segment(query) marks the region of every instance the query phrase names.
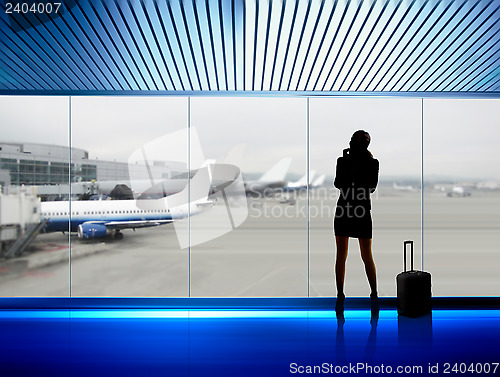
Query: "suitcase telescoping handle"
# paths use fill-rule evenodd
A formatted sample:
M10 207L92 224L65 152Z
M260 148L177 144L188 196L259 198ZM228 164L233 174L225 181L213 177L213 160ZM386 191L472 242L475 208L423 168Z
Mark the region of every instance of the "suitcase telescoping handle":
M404 272L406 272L407 259L406 258L407 252L407 247L408 243L410 245L411 255L411 271L413 271L413 258L414 260L413 253L413 241L411 240L407 240L409 241L404 241Z

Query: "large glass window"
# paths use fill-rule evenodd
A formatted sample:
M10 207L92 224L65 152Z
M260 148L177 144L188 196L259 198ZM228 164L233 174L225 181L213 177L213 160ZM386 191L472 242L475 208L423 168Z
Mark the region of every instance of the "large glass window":
M0 142L0 173L9 186L2 187L1 212L0 296L185 297L260 297L335 296L335 242L333 222L339 191L333 184L337 160L344 152L354 131L363 129L371 133L370 151L380 164L377 190L371 195L373 230L372 249L378 275L378 289L380 296L396 296L395 276L403 269L403 240L415 240L415 268L432 272L433 296L498 296L499 281L496 239L500 225L500 176L494 166L500 157L496 144L500 128L499 100L474 99L333 98L209 97L18 97L0 97L0 122L5 125ZM369 288L356 238L350 240L344 291L349 296L368 296ZM19 237L33 231L41 219L49 223L23 252L11 249Z
M97 169L96 165L88 164L83 164L81 165L77 165L76 167L75 176L75 180L78 181L95 181L97 178Z
M9 158L1 158L0 163L1 163L0 168L1 169L9 172L10 176L10 180L12 185L20 185L19 176L19 166L18 161L17 159Z
M69 172L69 163L59 162L51 162L49 169L50 171L50 182L53 184L66 183L68 182ZM68 193L69 195L69 190Z

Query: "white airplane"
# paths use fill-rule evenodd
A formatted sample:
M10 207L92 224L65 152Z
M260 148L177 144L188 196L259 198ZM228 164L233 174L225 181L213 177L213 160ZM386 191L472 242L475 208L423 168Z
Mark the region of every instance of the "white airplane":
M285 180L285 177L292 160L289 156L288 158L283 158L257 180L245 182L245 189L248 194L254 194L259 195L267 190L277 189L285 187L287 183Z
M287 191L297 190L306 189L307 185L307 174L304 175L304 176L297 181L293 182L289 182L285 188L283 188ZM311 186L316 174L316 170L312 170L309 175L309 185Z
M450 197L467 197L471 196L471 192L466 190L464 186L454 186L451 191L447 193L447 196Z
M416 190L413 186L409 185L405 186L401 186L397 185L394 181L393 186L393 187L395 190L402 191L416 191Z
M492 181L489 181L485 182L480 182L476 184L476 188L480 190L486 189L487 190L496 190L500 188L500 184L496 182Z
M324 183L326 176L325 174L324 174L320 176L315 180L313 181L310 187L311 188L315 188L320 187Z
M171 223L201 212L204 208L211 207L213 202L208 199L208 192L210 184L208 177L205 177L205 181L196 180L198 173L191 180L199 192L200 185L204 186L202 191L206 193L205 196L186 204L188 186L178 193L165 198L146 200L114 200L41 202L41 218L48 221L44 229L45 232L67 231L76 232L81 239L88 239L101 238L111 235L118 240L124 237L120 230L157 226ZM184 203L175 205L169 207L169 203ZM208 169L204 168L205 176Z

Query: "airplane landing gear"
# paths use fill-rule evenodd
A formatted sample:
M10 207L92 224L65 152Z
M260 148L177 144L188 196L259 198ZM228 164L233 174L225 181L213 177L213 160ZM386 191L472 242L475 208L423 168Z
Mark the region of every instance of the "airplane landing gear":
M113 239L118 240L119 240L123 239L123 234L118 230L116 231L115 231L113 235Z

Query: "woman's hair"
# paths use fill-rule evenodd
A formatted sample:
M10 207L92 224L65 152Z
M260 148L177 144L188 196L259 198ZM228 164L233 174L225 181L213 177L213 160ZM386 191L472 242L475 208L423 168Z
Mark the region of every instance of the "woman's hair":
M350 148L354 150L367 150L371 140L369 133L363 130L358 130L352 135L349 145L350 143Z

